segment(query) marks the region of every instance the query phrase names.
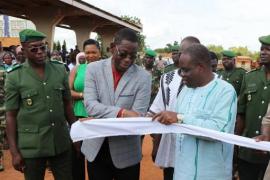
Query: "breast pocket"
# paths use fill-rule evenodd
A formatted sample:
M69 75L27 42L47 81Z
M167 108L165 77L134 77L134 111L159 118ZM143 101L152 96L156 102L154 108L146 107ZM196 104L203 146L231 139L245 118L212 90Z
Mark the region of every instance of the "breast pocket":
M60 84L58 86L57 84L54 88L54 95L56 99L61 100L63 99L64 91L66 90L64 86Z
M28 108L32 108L38 105L40 100L38 100L38 91L36 90L27 90L29 91L25 91L21 93L21 96L24 107Z
M117 104L118 105L123 108L130 109L132 108L130 107L132 107L135 96L135 94L131 93L127 94L120 94L119 97Z
M247 87L245 91L244 92L247 102L250 103L252 102L253 98L257 91L257 87L255 86L251 86L253 87Z
M24 126L20 126L18 129L18 145L20 148L21 149L34 149L38 148L39 144L39 134L38 136L39 131L38 126L30 125L26 125Z

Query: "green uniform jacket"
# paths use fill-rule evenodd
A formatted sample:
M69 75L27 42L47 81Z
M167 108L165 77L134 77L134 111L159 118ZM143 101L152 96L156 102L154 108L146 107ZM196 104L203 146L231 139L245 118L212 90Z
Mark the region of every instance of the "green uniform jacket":
M230 71L229 72L224 70L220 70L216 73L220 74L218 75L223 77L221 78L231 84L234 88L237 94L237 96L239 96L240 91L243 78L246 72L247 71L241 68L234 68L234 70Z
M252 138L259 135L261 130L261 121L265 114L266 114L270 97L270 81L267 81L265 72L264 71L264 67L260 69L251 71L245 75L243 81L240 93L238 105L238 113L245 115L245 127L242 136ZM254 163L267 163L269 159L266 155L259 154L256 150L240 147L239 152L239 157L244 160Z
M160 71L155 65L152 71L152 83L151 92L150 105L152 104L158 92L160 83L160 79L163 73L161 69Z
M4 89L5 75L5 71L4 67L0 65L0 128L5 128L6 124L5 118L5 114L4 99ZM1 143L4 137L3 134L4 136L4 131L2 132L0 132L0 143Z
M171 64L166 66L165 65L164 72L165 73L169 73L167 72L173 71L178 68L173 64Z
M71 99L70 90L68 84L68 75L64 66L64 65L57 62L47 61L45 65L45 78L41 79L29 64L28 62L14 67L8 72L5 87L6 111L14 110L18 110L17 119L17 144L21 153L24 158L30 158L54 156L63 152L69 149L71 144L70 138L65 116L64 109L63 98L69 100Z

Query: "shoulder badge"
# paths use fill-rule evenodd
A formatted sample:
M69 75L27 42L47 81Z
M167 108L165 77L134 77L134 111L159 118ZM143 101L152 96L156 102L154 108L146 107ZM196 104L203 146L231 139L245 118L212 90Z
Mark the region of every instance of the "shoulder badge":
M64 63L60 61L54 60L50 60L50 62L57 64L62 64L63 66Z
M236 69L239 69L237 70L245 71L245 72L247 71L243 68L240 67Z
M259 69L253 69L249 71L246 71L246 73L250 73L258 70Z
M14 65L10 67L6 70L7 73L11 72L23 66L21 64L17 64L15 65Z

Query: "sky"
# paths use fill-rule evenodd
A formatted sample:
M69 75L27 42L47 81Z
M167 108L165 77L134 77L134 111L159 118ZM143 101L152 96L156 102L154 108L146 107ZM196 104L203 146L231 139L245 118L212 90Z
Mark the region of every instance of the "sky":
M270 34L270 24L269 20L270 14L269 8L270 4L269 0L189 0L83 0L95 6L118 16L124 15L135 16L141 19L143 26L143 33L146 37L146 44L153 49L165 47L167 43L172 43L175 41L180 41L185 37L190 35L198 37L203 45L207 45L212 44L221 45L226 49L235 46L246 46L252 51L258 51L260 46L258 39L260 36ZM61 40L66 39L68 47L75 46L75 32L56 28L55 40Z

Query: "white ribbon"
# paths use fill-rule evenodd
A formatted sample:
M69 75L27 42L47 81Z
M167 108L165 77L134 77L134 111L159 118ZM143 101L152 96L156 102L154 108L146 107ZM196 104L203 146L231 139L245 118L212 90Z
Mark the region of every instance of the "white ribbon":
M176 133L189 134L187 135L199 136L205 138L209 138L244 147L266 151L270 151L270 142L260 141L262 142L257 142L253 139L235 135L216 131L204 128L183 124L178 124L164 125L160 123L155 121L153 122L151 118L146 118L141 117L137 118L117 118L99 119L95 119L83 121L78 121L72 125L70 133L73 142L89 139L113 136L134 135L157 134Z

